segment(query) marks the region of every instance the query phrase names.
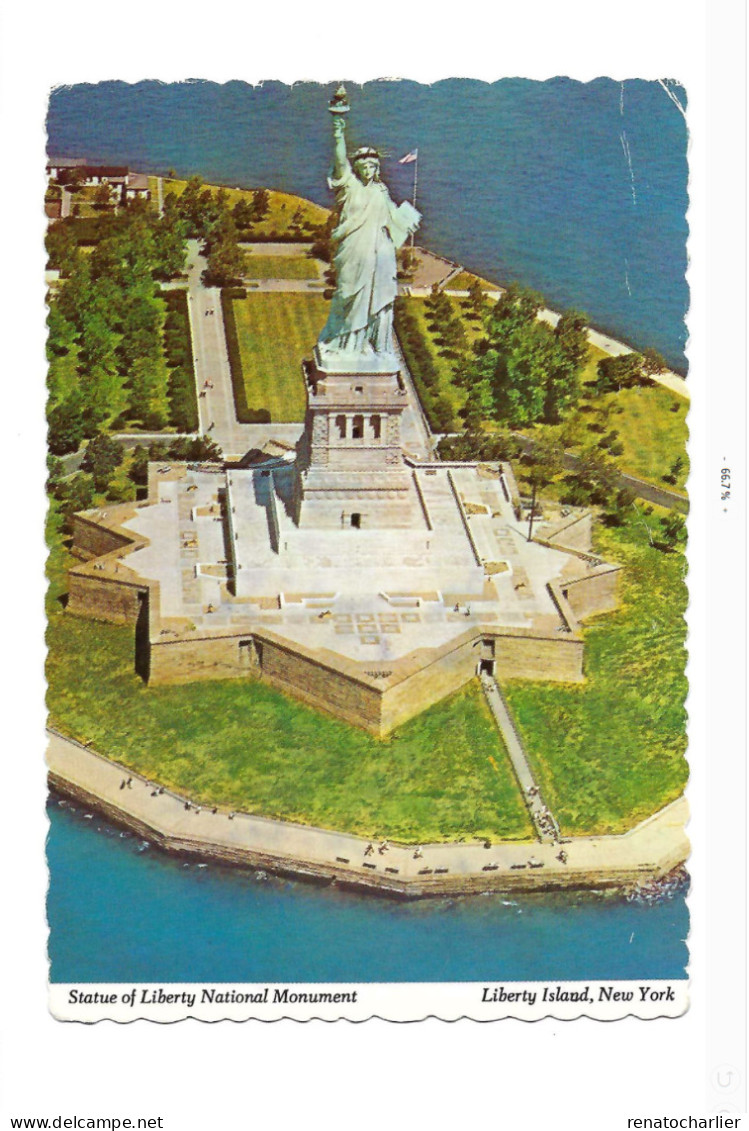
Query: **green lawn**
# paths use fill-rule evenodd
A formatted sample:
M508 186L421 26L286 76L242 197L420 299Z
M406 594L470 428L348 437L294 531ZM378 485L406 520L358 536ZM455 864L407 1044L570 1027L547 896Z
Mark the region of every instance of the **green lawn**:
M685 491L689 469L686 450L688 436L687 419L690 402L660 385L627 389L612 393L596 394L587 384L595 379L597 362L607 355L595 346L590 346L590 358L581 378L582 396L576 409L566 417L561 426L536 425L522 430L529 435L557 435L572 430L576 443L565 445L571 450L589 447L603 434L616 430L623 451L613 458L621 470L670 490ZM664 480L677 457L682 457L684 463L673 484Z
M246 277L250 279L317 280L321 277L317 262L313 259L302 256L270 256L254 253L247 253L248 268Z
M464 270L457 275L450 279L446 289L451 290L467 290L474 283L478 281L482 288L486 290L493 291L499 289L500 285L468 271Z
M689 402L660 385L650 388L630 389L606 396L600 401L612 400L623 409L622 413L612 417L613 427L619 431L624 453L616 459L622 469L665 488L685 491L688 474L686 451L688 432L686 421ZM676 478L676 484L665 483L663 478L678 455L684 458L684 466Z
M401 727L385 742L303 705L262 684L232 680L167 687L146 687L133 671L134 631L63 614L59 598L64 588L64 568L71 561L58 542L50 560L52 581L48 638L48 702L52 725L112 758L199 801L290 820L408 842L422 842L481 837L524 839L533 837L522 798L476 682Z
M592 620L585 630L585 684L572 686L511 680L504 690L545 796L566 834L620 832L682 794L687 778L684 698L686 694L685 659L686 558L680 553L666 554L650 547L643 521L656 528L655 516L635 518L623 529L597 528L597 551L624 564L621 610Z
M565 447L572 452L595 445L601 437L615 430L623 451L613 458L620 469L662 487L684 492L688 474L688 463L686 457L688 401L660 385L623 390L603 395L596 394L589 384L595 380L598 361L609 355L591 344L589 358L581 377L582 396L575 410L567 414L561 425L527 425L520 430L527 435L558 437L560 433L574 436L573 442L565 441ZM424 299L408 298L404 302L415 318L438 374L438 392L448 400L456 413L465 404L466 390L453 384L454 360L439 352L438 331L429 327ZM481 324L474 318L468 317L467 305L459 299L452 299L454 313L461 316L470 342L481 336ZM677 472L675 485L664 480L678 456L683 458L684 466Z
M273 423L303 421L305 412L306 396L301 367L302 358L309 355L327 318L328 304L321 294L271 293L257 293L232 303L237 333L247 405L253 410L268 409Z

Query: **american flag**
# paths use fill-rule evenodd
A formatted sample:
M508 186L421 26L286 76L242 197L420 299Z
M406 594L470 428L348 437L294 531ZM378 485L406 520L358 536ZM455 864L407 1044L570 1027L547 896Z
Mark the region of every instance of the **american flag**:
M417 148L400 159L398 163L403 164L407 164L412 163L417 161L418 157L418 148Z

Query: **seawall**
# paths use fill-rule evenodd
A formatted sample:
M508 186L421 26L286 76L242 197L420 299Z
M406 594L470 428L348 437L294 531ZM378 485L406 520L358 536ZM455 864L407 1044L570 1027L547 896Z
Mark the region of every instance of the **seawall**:
M658 879L685 862L690 848L683 828L688 817L685 799L678 799L621 836L581 837L563 840L565 861L559 859L560 845L525 842L431 844L420 846L390 845L382 852L362 837L198 805L55 732L50 732L48 752L49 785L55 792L93 808L169 853L234 864L400 898L479 893L590 889L626 889Z

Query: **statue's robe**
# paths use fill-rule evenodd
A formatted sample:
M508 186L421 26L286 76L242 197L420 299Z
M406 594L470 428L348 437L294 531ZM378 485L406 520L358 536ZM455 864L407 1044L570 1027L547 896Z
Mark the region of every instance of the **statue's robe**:
M336 249L334 260L338 280L329 315L319 340L322 347L360 353L369 349L379 352L390 351L392 343L392 309L397 291L396 247L402 246L407 234L386 186L376 179L364 185L348 163L339 179L329 178L328 185L335 192L341 219L331 235Z

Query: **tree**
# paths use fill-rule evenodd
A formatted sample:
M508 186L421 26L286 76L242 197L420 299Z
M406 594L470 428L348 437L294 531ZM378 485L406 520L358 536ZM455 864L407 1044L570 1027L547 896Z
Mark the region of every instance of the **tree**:
M513 282L507 287L493 307L489 319L489 335L493 345L497 347L502 345L507 346L517 330L532 325L544 304L543 298L540 294Z
M114 472L124 459L120 444L112 438L100 432L89 443L81 463L81 469L91 474L95 491L102 492L106 490Z
M60 510L63 517L62 529L64 534L69 536L73 531L73 514L90 509L94 501L94 485L90 476L82 473L77 473L62 484L58 494L60 502Z
M47 342L47 359L51 361L53 357L67 354L74 345L76 337L76 330L74 325L67 319L56 301L52 301L49 306L47 318L48 335Z
M557 423L563 414L579 398L579 377L589 357L588 328L587 316L578 311L570 310L562 314L553 332L557 350L548 370L544 404L544 420L549 423Z
M468 286L468 292L467 303L474 316L481 318L485 316L489 309L488 302L485 292L478 279L474 278Z
M481 383L491 392L493 403L490 415L515 426L530 423L542 418L555 423L579 396L579 376L587 356L587 319L575 310L562 317L555 329L537 317L544 303L541 294L512 283L491 309L487 307L485 316L486 336L473 345L473 359L459 362L456 375L458 382L468 388ZM452 309L446 296L435 289L426 304L433 319L447 327L452 320ZM477 304L487 302L477 281L471 292ZM451 339L449 329L442 330L453 350L460 345ZM447 310L442 303L447 303L451 314L446 318Z
M80 167L73 166L61 171L59 177L59 183L68 188L73 192L78 191L85 183L86 178L84 173Z
M522 454L520 461L523 468L523 477L530 483L532 492L528 534L526 539L531 540L536 504L537 492L549 486L563 469L564 452L556 442L545 440L533 441L532 447Z
M50 451L57 456L77 451L85 434L85 406L83 397L79 389L75 389L61 402L51 408L48 414L48 446Z
M170 444L167 453L168 457L175 460L210 462L221 462L223 458L221 448L207 436L202 436L191 439L187 438L178 438Z
M248 269L247 257L238 244L236 228L229 216L223 224L216 240L211 243L206 269L204 273L204 284L211 286L227 286L241 282Z
M146 486L148 479L148 464L151 459L148 448L142 445L138 445L134 450L128 468L128 475L132 482L138 486Z
M463 324L460 318L451 317L442 328L441 335L444 350L454 355L459 355L465 352L468 347L468 341Z
M436 430L440 432L447 432L452 431L455 427L455 422L452 407L449 401L445 397L439 396L435 398L431 408L431 417Z
M253 224L255 217L255 212L252 204L244 198L241 198L235 205L232 211L232 216L238 229L249 229Z
M194 237L199 237L203 235L202 220L203 206L201 202L201 193L203 186L202 178L198 176L193 176L188 179L184 190L178 201L179 214L186 221L188 234Z
M266 188L261 187L254 191L252 199L253 221L259 223L265 219L270 210L270 194Z
M474 381L469 385L467 398L464 407L461 411L466 431L470 433L481 433L483 421L491 416L493 401L491 391L487 381Z
M642 358L642 369L646 376L650 377L656 374L663 373L667 368L667 363L661 354L653 348L650 347L643 351Z
M186 223L174 214L168 215L165 209L165 214L154 226L153 230L156 264L155 270L158 278L163 279L169 279L181 274L184 269L187 251L186 244Z
M491 379L497 416L513 424L524 424L540 419L548 398L547 387L550 372L558 361L558 351L551 331L547 324L535 321L526 323L518 323L503 344L505 348L497 350L493 375Z
M60 271L63 276L69 274L75 266L78 256L78 244L73 226L65 218L48 227L45 237L45 247L47 252L49 267Z
M52 453L48 452L46 461L47 465L47 478L45 486L48 495L52 496L56 495L64 478L65 472L65 467L62 459Z
M679 455L674 460L671 465L668 473L663 475L661 479L670 484L675 485L686 463L685 456Z
M400 249L397 254L398 266L398 276L404 278L408 278L412 277L416 269L417 263L416 258L411 248L407 246Z
M93 365L81 373L80 388L84 406L84 436L93 437L106 422L114 420L123 412L127 402L123 378L118 372L103 365Z
M643 366L643 358L639 353L632 352L613 357L607 357L598 362L596 388L599 393L611 392L640 385L652 383L649 377L645 374Z
M325 223L317 228L314 241L309 253L312 257L331 263L333 258L333 252L332 233L335 228L339 218L334 210L328 217Z
M615 526L620 526L624 524L627 514L631 509L636 499L636 494L634 490L624 487L614 492L613 496L610 498L608 507L604 516L604 520L608 525Z
M109 208L113 202L112 189L110 185L106 182L101 182L96 188L94 194L94 205L97 209L102 210Z
M157 430L164 427L167 422L169 414L168 387L168 373L165 362L160 355L154 356L143 356L135 359L130 369L130 385L129 408L133 418L147 428Z
M582 452L577 461L576 468L565 477L564 501L576 505L586 505L593 504L604 507L611 505L615 494L621 487L621 480L619 472L615 464L595 447Z

